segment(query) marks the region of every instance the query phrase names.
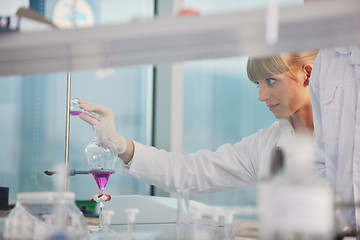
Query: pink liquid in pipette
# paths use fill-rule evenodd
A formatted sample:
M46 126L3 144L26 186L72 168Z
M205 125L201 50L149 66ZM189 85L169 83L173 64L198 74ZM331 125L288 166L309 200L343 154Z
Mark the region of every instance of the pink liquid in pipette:
M70 115L73 116L78 116L83 112L81 111L70 111Z
M93 172L92 174L101 192L102 194L103 192L103 191L107 183L111 173L107 172Z

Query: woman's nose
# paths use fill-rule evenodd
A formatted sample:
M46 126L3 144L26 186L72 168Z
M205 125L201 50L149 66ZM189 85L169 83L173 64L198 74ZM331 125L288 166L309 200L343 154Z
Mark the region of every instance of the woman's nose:
M269 97L269 94L266 88L266 87L261 84L259 84L259 91L258 100L262 102L266 101Z

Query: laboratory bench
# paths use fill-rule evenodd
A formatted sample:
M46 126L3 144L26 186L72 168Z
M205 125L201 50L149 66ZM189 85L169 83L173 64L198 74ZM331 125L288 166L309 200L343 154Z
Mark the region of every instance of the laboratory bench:
M111 230L119 233L123 233L127 231L128 216L125 213L127 209L138 209L135 222L135 231L146 232L152 232L154 235L159 234L158 239L175 239L178 214L178 198L137 195L125 195L123 196L113 196L111 201L104 203L104 210L113 211L114 213L111 219ZM249 216L243 218L235 217L234 220L233 227L235 236L244 239L256 239L258 235L258 224L253 216ZM212 214L217 213L214 212L215 208L194 200L189 200L188 206L191 213L190 222L190 226L194 226L196 220L195 213L196 209L201 210L202 216L200 220L204 227L211 231L212 221ZM218 219L219 232L223 232L225 228L225 214L229 210L224 208L218 209L217 216L223 216ZM96 217L86 217L86 221L89 227L90 231L98 229L99 219ZM246 211L253 213L253 211Z
M258 229L258 222L249 220L239 219L234 220L234 230L235 240L255 240L259 238ZM151 225L147 224L137 224L136 227L139 231L153 231L159 230L159 236L156 240L161 240L176 239L176 229L174 225L170 224L162 224L155 227ZM97 232L99 222L98 218L90 217L86 217L86 221L88 224L90 234L92 231ZM126 225L111 225L111 232L120 233L124 233L128 230Z
M140 223L135 221L135 230L143 234L152 234L155 238L152 239L162 240L175 239L176 237L176 221L175 217L177 213L177 199L173 198L167 198L148 196L120 196L117 202L117 197L115 196L114 206L121 203L118 201L130 200L130 205L139 207L140 201L136 202L137 199L147 202L146 206L152 213L151 215L155 216L156 212L159 212L159 208L164 208L165 218L162 223L160 218L152 217L139 218ZM254 220L240 219L234 219L234 229L235 239L242 240L249 239L247 240L258 239L258 222ZM125 220L122 216L114 216L114 223L111 224L110 231L115 234L123 234L127 232L127 224ZM84 216L90 235L96 234L99 224L98 214L88 213L84 213ZM5 228L5 221L14 206L14 201L12 201L11 206L9 210L0 210L0 235ZM79 201L78 206L81 210L81 206L87 201ZM129 205L127 204L123 204L119 211L120 212ZM161 223L152 222L146 223L151 218ZM223 231L224 226L220 226L220 231ZM157 200L159 200L161 204L157 205ZM144 211L145 208L139 209ZM93 212L94 208L89 211ZM95 205L92 204L91 207ZM112 207L111 205L107 207Z

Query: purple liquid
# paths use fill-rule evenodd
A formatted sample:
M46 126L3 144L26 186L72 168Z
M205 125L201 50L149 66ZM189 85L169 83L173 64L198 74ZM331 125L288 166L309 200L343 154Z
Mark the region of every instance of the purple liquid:
M83 112L81 111L70 111L70 115L73 116L78 116Z
M92 174L101 192L102 194L103 192L103 191L107 183L111 173L109 172L93 172Z

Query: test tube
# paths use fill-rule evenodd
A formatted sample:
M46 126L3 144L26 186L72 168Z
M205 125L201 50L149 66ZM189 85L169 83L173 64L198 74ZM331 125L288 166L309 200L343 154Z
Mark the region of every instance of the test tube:
M219 239L219 231L220 217L222 210L220 207L213 207L212 218L212 239L216 240Z
M190 238L186 238L189 239L200 239L198 240L212 239L212 235L211 228L209 230L209 227L204 225L203 218L203 211L204 211L203 207L195 205L192 209L193 210L192 215L193 223L193 227L192 232Z
M78 116L83 113L95 119L100 122L102 121L102 116L96 113L92 112L85 111L79 107L78 100L79 102L79 98L75 98L71 100L70 105L70 115L73 116Z
M224 240L233 240L235 236L234 235L234 214L233 212L229 212L225 215L224 228Z
M177 193L178 195L177 217L176 236L177 234L176 239L179 240L189 239L190 233L190 214L189 195L189 191L187 190L182 189L178 189Z
M135 221L136 217L136 213L137 215L139 212L139 210L135 208L128 208L130 209L125 209L125 211L127 214L127 230L129 234L133 234L134 230Z
M110 232L111 220L112 216L114 215L114 211L110 210L106 210L102 212L103 218L103 231L106 232Z

